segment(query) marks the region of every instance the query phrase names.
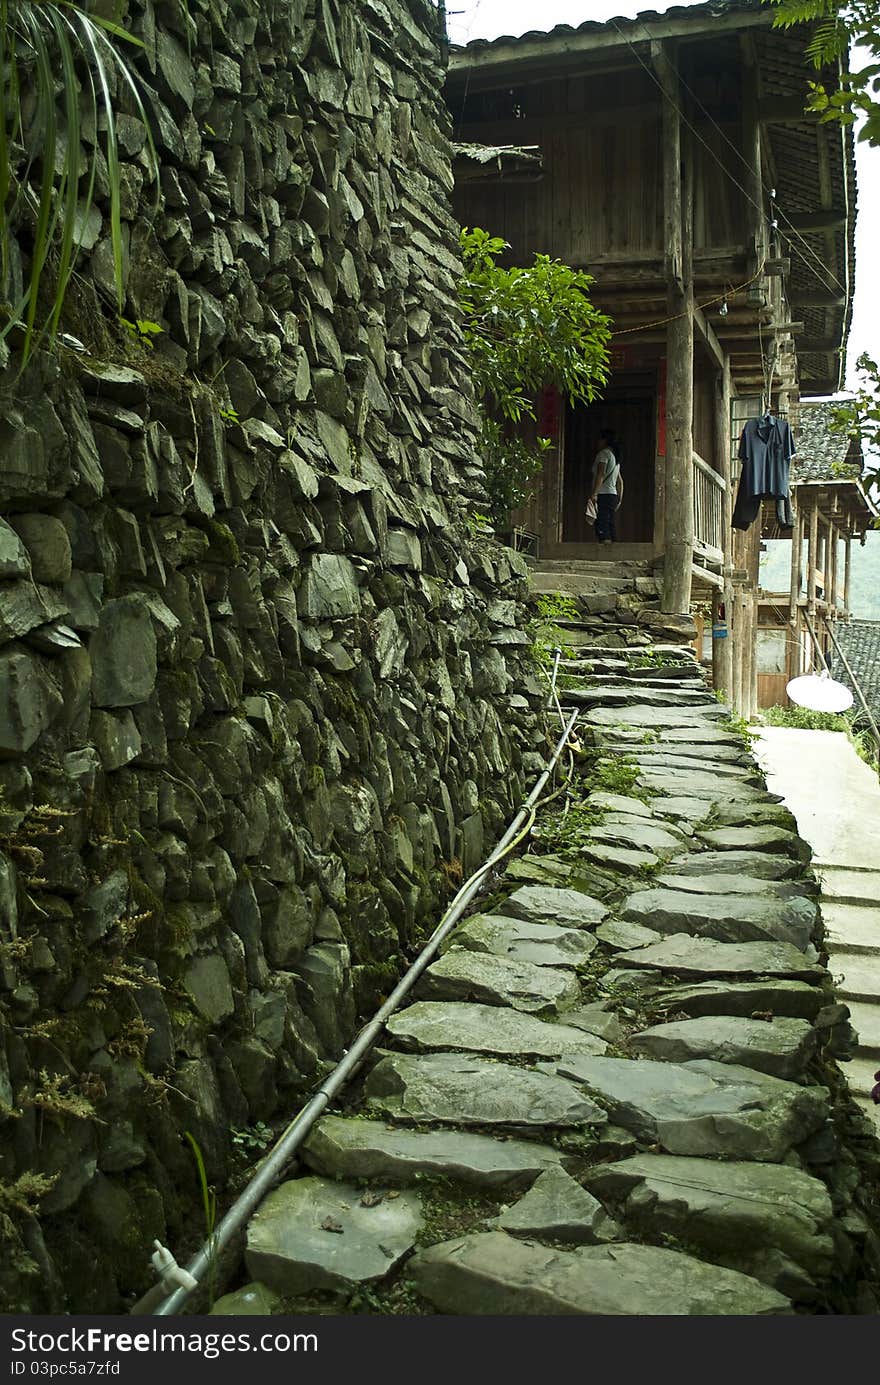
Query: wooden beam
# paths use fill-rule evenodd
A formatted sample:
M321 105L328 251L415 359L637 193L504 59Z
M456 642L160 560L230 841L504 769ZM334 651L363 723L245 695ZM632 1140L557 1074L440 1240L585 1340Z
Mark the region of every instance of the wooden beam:
M790 296L790 300L792 308L826 308L841 307L845 305L845 295L826 290L805 292L793 290Z
M780 233L787 237L796 232L803 234L828 230L837 230L846 227L846 218L844 212L824 208L808 212L785 213L781 215Z
M851 543L852 535L848 532L845 536L844 571L844 612L848 616L850 611L851 589Z

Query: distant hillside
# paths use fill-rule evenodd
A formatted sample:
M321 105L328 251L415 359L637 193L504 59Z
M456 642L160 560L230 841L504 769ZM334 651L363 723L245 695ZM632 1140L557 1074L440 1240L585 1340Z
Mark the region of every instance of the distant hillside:
M861 619L880 620L880 531L872 530L867 534L864 548L856 542L852 545L851 610L853 616ZM767 552L761 556L760 583L768 591L787 592L790 578L790 543L784 540L768 541ZM841 582L843 571L843 553L841 548L840 563Z

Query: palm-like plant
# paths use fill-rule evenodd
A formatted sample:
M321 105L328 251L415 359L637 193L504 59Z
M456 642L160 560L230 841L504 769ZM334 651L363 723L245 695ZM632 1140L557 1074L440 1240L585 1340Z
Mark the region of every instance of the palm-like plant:
M21 228L29 241L30 268L15 302L5 304L6 321L0 324L0 341L15 327L23 328L22 354L25 362L42 338L54 339L94 196L98 158L97 133L100 115L105 123L104 149L109 190L111 243L119 311L124 298L116 92L127 92L146 129L148 157L154 173L158 170L155 148L133 70L113 41L142 46L139 39L113 20L89 13L73 0L0 0L0 272L4 297L12 291L12 238ZM81 167L83 126L94 132L94 144ZM48 269L52 277L50 293L41 295L41 284Z

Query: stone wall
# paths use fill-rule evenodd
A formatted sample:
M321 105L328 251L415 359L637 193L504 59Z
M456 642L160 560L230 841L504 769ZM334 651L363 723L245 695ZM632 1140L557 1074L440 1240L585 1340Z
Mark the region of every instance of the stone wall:
M120 119L128 328L116 319L106 201L86 225L86 254L61 325L84 345L41 355L23 374L7 359L0 397L0 909L0 1220L10 1248L0 1269L0 1301L15 1310L118 1310L148 1286L147 1248L156 1236L185 1252L202 1238L194 1160L181 1132L193 1133L219 1190L230 1173L231 1132L291 1111L350 1039L356 1020L397 977L450 887L475 864L519 799L543 748L522 617L526 572L517 557L476 533L472 513L486 508L455 295L459 269L435 10L418 0L196 0L188 6L135 0L128 21L146 44L140 62L161 166L159 209L154 218L144 127L133 113ZM137 322L158 324L148 347Z

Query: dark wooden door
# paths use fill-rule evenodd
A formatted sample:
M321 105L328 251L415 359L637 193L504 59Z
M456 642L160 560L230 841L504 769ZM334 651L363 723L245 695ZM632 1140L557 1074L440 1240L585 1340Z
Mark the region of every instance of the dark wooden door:
M591 490L593 461L600 446L599 432L604 428L612 429L618 440L618 457L624 482L624 500L616 515L617 541L649 544L653 539L654 517L655 430L656 396L652 385L614 388L602 400L590 405L568 407L565 422L562 492L562 542L595 542L594 526L586 520L584 510Z

